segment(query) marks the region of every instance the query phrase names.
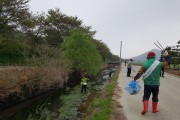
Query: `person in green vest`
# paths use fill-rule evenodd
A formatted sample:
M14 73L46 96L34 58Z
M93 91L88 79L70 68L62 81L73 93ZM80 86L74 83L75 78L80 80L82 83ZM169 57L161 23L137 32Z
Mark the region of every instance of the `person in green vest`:
M89 80L89 79L83 76L81 79L81 93L84 93L82 92L86 93L87 85L87 84Z
M143 104L144 109L143 110L141 113L143 115L147 113L148 111L148 102L151 94L152 92L152 112L155 113L159 111L157 108L158 103L159 99L158 98L160 82L160 74L161 68L167 66L169 64L170 64L171 59L170 58L168 55L167 51L162 51L163 60L164 61L160 62L157 60L155 60L155 56L156 56L154 52L149 52L147 55L147 59L141 67L137 74L134 78L134 80L136 80L140 78L143 73L144 87Z

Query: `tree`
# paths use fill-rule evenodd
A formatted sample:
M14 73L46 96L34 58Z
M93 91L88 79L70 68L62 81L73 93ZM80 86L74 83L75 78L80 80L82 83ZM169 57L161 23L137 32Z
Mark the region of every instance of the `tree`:
M111 59L112 53L111 53L109 48L108 48L106 44L99 40L94 40L94 41L96 45L96 47L103 60L106 61Z
M45 29L45 36L46 36L45 38L47 42L51 45L54 45L59 46L63 41L66 36L68 36L70 30L72 30L81 26L82 22L81 20L80 20L76 17L68 16L60 12L60 8L59 10L58 8L54 10L52 9L49 10L47 16L45 23L46 28Z
M112 55L111 59L109 60L114 61L116 62L120 60L119 56L117 55Z
M45 28L45 13L37 14L32 14L32 13L28 15L26 20L23 21L23 25L22 26L21 31L29 37L28 42L29 44L34 45L38 45L46 42L44 40L45 32L44 34Z
M177 45L174 46L170 46L166 47L166 49L171 57L171 63L173 66L175 70L177 65L177 69L179 69L180 67L180 40L179 42L178 40Z
M25 20L28 13L28 7L27 2L28 4L29 0L1 0L0 3L0 33L5 33L14 29L19 28L20 28L22 21Z
M81 72L90 73L94 74L98 72L101 66L102 62L101 56L100 55L97 50L95 45L93 42L91 37L82 29L76 29L71 32L69 37L66 38L64 43L63 44L63 48L65 52L66 57L71 61L72 61L73 65L75 70L77 70Z

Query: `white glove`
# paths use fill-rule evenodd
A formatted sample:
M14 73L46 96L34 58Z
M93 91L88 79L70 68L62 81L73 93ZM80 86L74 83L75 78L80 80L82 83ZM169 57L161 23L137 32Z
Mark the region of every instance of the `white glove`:
M165 49L164 51L163 49L162 54L164 57L168 56L168 53Z

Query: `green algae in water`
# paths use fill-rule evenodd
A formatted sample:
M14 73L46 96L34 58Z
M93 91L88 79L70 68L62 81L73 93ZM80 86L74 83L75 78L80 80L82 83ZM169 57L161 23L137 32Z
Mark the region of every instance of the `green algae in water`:
M88 96L89 96L89 92L86 94L81 94L80 89L81 91L81 85L77 85L76 87L72 88L68 94L69 95L60 95L57 100L53 101L51 97L48 98L44 101L40 103L42 104L37 105L36 110L35 108L34 112L30 112L27 120L79 120L82 115L82 113L78 111L78 108L80 104L83 100L84 99ZM56 102L58 103L53 103Z
M58 110L60 114L59 115L59 119L62 120L68 120L66 119L73 120L79 120L82 115L82 113L78 111L78 107L82 101L86 97L90 94L89 93L85 94L83 94L80 92L81 88L81 86L79 85L77 86L71 90L70 94L67 96L60 97L62 98L60 99L64 102L62 104L64 105Z
M81 94L81 85L77 85L76 87L70 89L70 90L67 95L59 94L62 93L62 90L58 90L49 94L46 95L39 98L38 99L38 100L31 102L31 106L19 111L16 115L17 116L10 116L10 118L14 118L14 120L26 119L29 120L78 120L83 117L86 110L87 104L85 104L85 108L81 108L81 106L80 105L85 102L89 102L88 98L89 100L90 91L97 91L101 90L107 85L109 80L108 81L107 76L104 77L104 79L90 82L87 86L87 93L85 94ZM92 93L94 97L97 93ZM12 120L10 119L5 119L8 120Z

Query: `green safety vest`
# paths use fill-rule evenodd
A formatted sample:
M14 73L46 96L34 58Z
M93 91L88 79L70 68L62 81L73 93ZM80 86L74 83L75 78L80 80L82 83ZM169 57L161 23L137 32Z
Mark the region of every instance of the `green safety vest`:
M89 79L84 77L82 78L81 79L81 84L86 85Z
M144 80L144 84L147 85L160 85L160 77L161 65L163 64L159 63L149 76L145 79ZM155 60L154 58L149 58L149 60L148 60L143 64L143 68L144 72L144 74L153 63Z

